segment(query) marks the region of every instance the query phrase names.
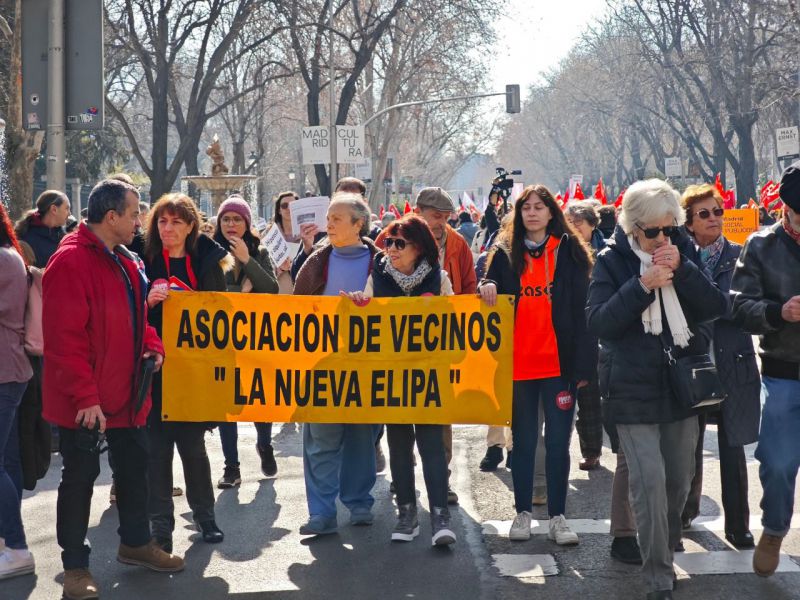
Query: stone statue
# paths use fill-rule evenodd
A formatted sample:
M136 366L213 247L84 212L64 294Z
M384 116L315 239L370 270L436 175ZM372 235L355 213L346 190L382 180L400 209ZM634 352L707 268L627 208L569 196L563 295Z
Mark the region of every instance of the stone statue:
M218 136L215 134L211 143L206 150L206 154L212 159L212 176L223 176L229 174L229 169L224 162L224 156Z

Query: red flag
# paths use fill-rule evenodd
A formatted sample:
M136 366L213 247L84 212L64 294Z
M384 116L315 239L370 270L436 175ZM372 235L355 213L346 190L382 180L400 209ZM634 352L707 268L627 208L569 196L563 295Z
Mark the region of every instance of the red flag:
M724 200L723 207L724 209L729 210L736 208L736 199L735 190L731 189L724 192L723 195Z
M401 215L397 208L394 204L390 204L388 210L394 214L397 219L401 218Z
M406 200L405 203L403 211L403 214L407 214L411 212L411 210L412 210L408 200Z
M383 204L380 205L379 216L379 220L382 220L384 215L385 215L385 208Z
M615 207L620 207L622 203L625 190L624 188L620 193L614 204Z
M768 210L773 203L779 199L779 191L780 185L770 180L764 186L761 190L760 197L761 205Z
M584 200L585 198L584 194L581 187L580 183L576 183L576 186L574 194L574 199L577 200Z
M568 187L567 190L565 192L563 199L563 204L565 205L569 202L570 198L570 192Z
M601 204L604 205L608 204L608 200L606 194L601 178L595 188L594 193L594 198L600 200Z
M716 174L715 184L714 184L716 188L723 197L724 198L726 193L721 181L720 173Z
M758 206L754 199L750 198L748 202L747 207L753 209L758 209Z

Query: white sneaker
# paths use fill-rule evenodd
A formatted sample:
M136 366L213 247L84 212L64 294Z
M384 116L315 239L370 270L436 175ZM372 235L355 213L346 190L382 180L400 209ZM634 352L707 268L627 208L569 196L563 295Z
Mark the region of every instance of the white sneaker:
M554 541L559 545L575 545L579 543L578 535L571 531L563 514L550 518L549 524L548 539Z
M530 539L531 535L531 512L524 511L517 514L511 526L509 533L509 539L513 541L526 541Z
M0 555L0 579L5 579L21 575L30 574L34 573L35 569L35 564L32 554L26 550L17 550L6 548Z

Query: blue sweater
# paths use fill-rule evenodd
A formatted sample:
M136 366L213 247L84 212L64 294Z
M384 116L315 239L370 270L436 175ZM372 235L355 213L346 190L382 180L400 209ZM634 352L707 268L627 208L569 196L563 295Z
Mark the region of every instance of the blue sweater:
M328 266L327 279L323 295L330 296L338 296L340 291L351 292L364 290L368 278L371 261L371 254L367 246L360 242L354 245L342 247L334 247L329 258Z

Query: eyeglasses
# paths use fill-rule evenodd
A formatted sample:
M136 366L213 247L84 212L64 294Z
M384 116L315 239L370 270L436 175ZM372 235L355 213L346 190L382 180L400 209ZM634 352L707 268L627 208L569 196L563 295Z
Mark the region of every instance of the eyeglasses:
M716 217L722 217L724 213L724 209L720 207L715 207L712 212L704 208L697 211L694 215L703 220L709 219L712 213Z
M394 246L400 251L404 250L409 242L401 238L392 238L388 237L384 239L386 250Z
M226 224L231 224L238 225L244 222L244 218L237 216L226 216L221 219L221 223Z
M667 226L659 228L644 228L637 224L636 226L642 231L647 239L656 239L662 231L665 237L669 237L673 235L678 228L675 226Z

